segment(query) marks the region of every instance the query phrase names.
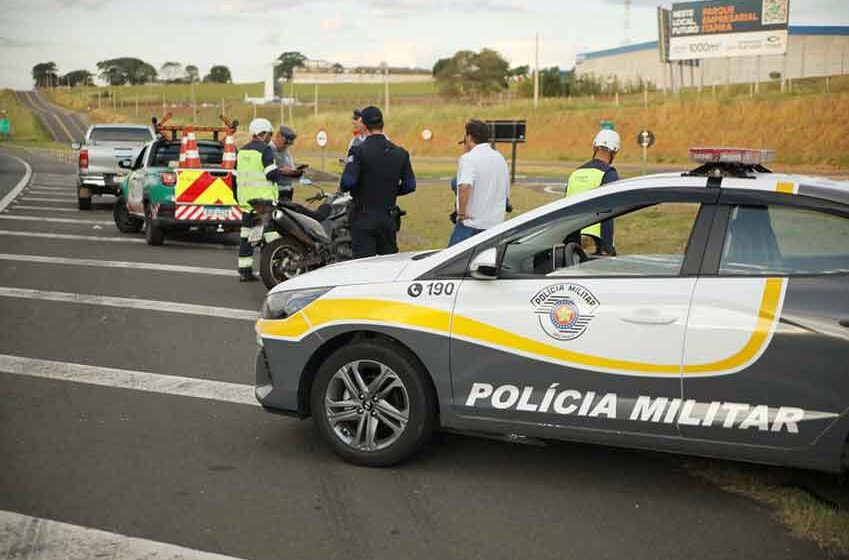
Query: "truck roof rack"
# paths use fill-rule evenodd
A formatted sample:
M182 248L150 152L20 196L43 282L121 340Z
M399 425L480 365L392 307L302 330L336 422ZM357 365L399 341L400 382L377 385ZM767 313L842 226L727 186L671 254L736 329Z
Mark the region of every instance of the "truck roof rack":
M184 134L190 132L211 132L213 136L213 141L219 141L219 135L224 134L225 136L234 134L239 124L238 120L231 120L222 115L219 115L220 120L224 123L224 127L196 126L191 124L177 125L164 125L170 120L173 115L169 111L161 120L154 117L151 119L155 132L164 139L167 139L166 135L167 131L171 133L171 140L177 140Z

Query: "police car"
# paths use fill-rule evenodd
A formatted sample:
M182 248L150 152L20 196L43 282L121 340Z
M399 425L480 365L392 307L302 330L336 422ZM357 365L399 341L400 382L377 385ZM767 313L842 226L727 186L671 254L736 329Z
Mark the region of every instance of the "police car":
M256 395L264 409L300 417L313 416L321 435L343 459L362 465L389 465L411 456L438 429L592 442L836 471L849 467L849 183L772 173L763 166L774 155L769 151L707 148L690 151L700 167L688 173L663 174L622 181L550 203L446 250L394 255L333 265L286 282L270 292L257 325L258 344ZM615 225L615 248L580 231L611 217Z

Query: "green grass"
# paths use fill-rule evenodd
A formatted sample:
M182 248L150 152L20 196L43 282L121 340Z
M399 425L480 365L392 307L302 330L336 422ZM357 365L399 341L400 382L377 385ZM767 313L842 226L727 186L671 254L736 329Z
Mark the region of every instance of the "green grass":
M834 475L702 459L693 459L687 463L688 470L694 475L710 482L726 491L742 495L771 507L775 518L786 527L798 538L812 540L822 549L835 556L849 556L849 511L834 509L798 487L800 481L806 486L821 486L830 487L829 492L842 495L845 503L849 492L849 479L840 480ZM828 497L838 500L838 495Z
M53 145L51 137L38 120L28 108L18 102L14 92L8 89L2 89L0 93L0 109L6 110L11 126L11 141L16 143L37 144L47 147Z

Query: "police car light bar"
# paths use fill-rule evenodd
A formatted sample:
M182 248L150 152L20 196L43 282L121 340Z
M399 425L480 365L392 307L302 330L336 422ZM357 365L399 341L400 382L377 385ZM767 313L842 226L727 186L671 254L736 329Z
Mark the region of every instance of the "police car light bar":
M736 148L696 147L689 150L691 161L699 163L730 163L748 165L761 165L775 160L775 151L754 149Z

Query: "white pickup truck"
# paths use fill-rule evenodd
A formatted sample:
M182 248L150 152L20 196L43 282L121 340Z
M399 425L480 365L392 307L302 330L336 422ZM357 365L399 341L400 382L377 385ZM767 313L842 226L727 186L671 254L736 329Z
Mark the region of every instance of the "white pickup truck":
M105 194L116 195L120 193L121 183L125 170L118 166L121 160L134 161L144 145L155 139L154 129L147 125L121 124L95 124L88 128L84 143L73 143L73 148L78 151L78 205L81 210L91 209L91 196Z

